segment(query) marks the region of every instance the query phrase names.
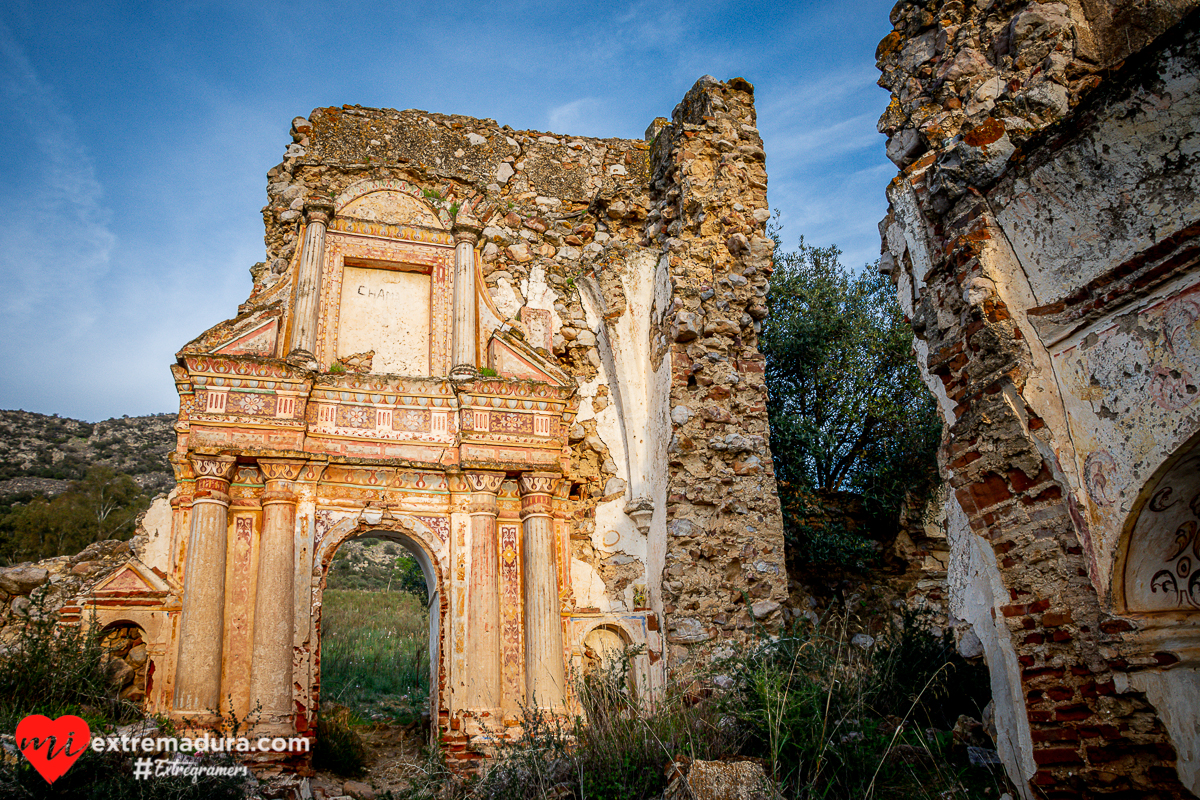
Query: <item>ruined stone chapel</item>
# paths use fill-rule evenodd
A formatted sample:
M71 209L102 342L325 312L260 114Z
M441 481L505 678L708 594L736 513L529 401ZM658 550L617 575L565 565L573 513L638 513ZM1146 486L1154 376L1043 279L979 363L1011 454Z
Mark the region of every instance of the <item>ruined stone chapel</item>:
M1200 225L1200 13L1194 0L1019 2L900 1L891 12L893 31L878 44L878 67L892 100L878 123L899 173L888 185L881 268L891 275L916 334L919 360L947 424L941 456L950 494L945 508L951 613L959 620L960 647L987 658L996 712L997 746L1021 798L1177 798L1200 794Z
M424 572L430 596L431 727L452 755L467 757L498 737L518 735L523 707L572 712L572 685L585 655L608 657L634 645L633 688L647 697L704 642L745 640L756 625L775 625L786 597L782 524L767 438L763 361L756 345L771 263L764 157L749 83L705 78L694 85L669 120L654 120L643 141L603 140L513 130L489 120L357 107L321 108L294 122L284 161L270 171L264 217L268 258L253 268L253 290L236 315L183 346L172 369L181 401L172 463L179 487L144 520L148 541L132 561L93 590L80 615L140 627L152 661L145 706L187 724L211 723L214 712L255 713L258 728L280 734L313 732L321 701L321 608L326 577L338 545L362 535L388 538L408 548Z

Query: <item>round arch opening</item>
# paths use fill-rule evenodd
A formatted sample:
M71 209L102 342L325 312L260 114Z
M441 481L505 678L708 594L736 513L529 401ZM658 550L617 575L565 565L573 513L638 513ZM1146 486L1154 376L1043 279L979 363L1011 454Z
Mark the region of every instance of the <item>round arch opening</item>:
M401 554L410 556L420 569L425 591L420 600L426 611L424 654L423 662L428 684L427 709L429 719L436 720L440 697L442 608L442 578L439 566L431 554L429 544L423 541L419 532L408 530L408 526L384 523L379 525L362 524L335 537L319 553L321 572L317 598L319 610L315 622L320 657L314 672L315 683L321 687L317 707L339 699L329 694L326 684L326 637L333 629L327 629L331 621L326 615L326 594L332 569L337 555L347 543L378 540L386 545L398 545ZM431 725L431 735L437 726Z

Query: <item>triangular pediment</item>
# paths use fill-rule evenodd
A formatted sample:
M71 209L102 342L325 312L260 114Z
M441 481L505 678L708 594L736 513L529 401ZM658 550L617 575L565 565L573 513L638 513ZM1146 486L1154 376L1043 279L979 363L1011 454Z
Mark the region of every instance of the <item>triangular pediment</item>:
M179 353L193 354L197 353L270 357L275 354L279 332L281 308L278 302L265 307L248 311L235 318L218 324L184 347Z
M98 596L161 596L172 592L170 585L151 569L136 559L130 559L112 572L92 589L91 594Z
M561 386L570 386L573 382L561 369L540 354L524 340L512 332L501 329L493 334L488 345L488 365L502 377L518 380L531 380Z

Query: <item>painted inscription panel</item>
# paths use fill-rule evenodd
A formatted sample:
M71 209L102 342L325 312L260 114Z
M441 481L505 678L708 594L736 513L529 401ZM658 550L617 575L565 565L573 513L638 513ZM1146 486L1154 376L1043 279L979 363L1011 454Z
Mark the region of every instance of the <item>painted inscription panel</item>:
M337 354L339 358L374 350L371 372L427 377L430 373L430 277L423 273L348 266L344 270L339 321Z

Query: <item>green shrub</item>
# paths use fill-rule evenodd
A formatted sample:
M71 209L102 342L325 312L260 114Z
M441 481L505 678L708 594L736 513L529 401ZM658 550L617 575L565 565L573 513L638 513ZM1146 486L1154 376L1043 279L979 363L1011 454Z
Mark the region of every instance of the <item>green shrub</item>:
M55 615L45 613L36 594L31 618L16 641L0 656L0 730L13 731L20 720L31 714L42 714L53 719L68 713L84 718L95 737L117 725L143 717L139 706L119 701L105 674L104 652L98 633L86 634L73 627L58 627ZM88 748L61 778L49 785L24 757L0 759L0 797L33 800L48 798L103 800L232 800L245 797L246 776L203 776L193 781L175 776L152 777L138 781L133 777L134 755L127 753L97 753ZM205 756L205 763L227 766L235 764L230 756Z
M18 637L0 658L0 730L12 731L21 719L34 712L54 718L64 714L73 714L84 718L90 725L113 721L127 721L140 716L140 708L119 701L105 674L104 651L97 632L85 633L78 627L58 627L56 616L46 609L41 590L34 591L28 620Z
M355 729L356 720L350 709L330 705L320 713L317 725L317 738L313 753L313 765L316 769L329 771L345 777L358 777L366 772L368 756L365 744Z
M886 798L983 797L975 791L1002 785L1004 778L985 769L951 765L948 715L936 711L949 703L955 674L970 675L973 668L946 647L947 637L933 635L921 623L920 615L908 613L905 623L865 650L850 643L848 618L835 615L820 629L799 625L747 652L715 666L733 678L734 686L717 700L747 734L743 754L764 758L788 798ZM977 693L959 704L977 703L981 698Z

